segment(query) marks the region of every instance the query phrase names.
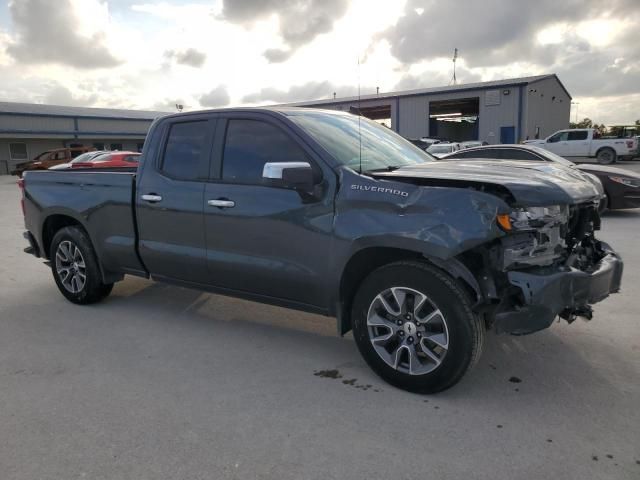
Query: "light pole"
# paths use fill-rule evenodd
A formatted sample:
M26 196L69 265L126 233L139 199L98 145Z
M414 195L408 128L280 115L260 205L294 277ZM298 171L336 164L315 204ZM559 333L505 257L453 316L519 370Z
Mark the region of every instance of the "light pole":
M578 108L579 102L571 102L571 105L575 105L576 106L575 111L575 122L577 125L578 121Z

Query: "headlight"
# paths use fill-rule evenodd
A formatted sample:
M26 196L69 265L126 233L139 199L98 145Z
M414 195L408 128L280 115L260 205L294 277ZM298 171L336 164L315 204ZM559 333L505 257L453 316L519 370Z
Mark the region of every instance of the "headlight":
M613 181L627 186L636 188L640 187L640 181L636 179L628 178L630 177L614 176L609 176L608 178Z
M535 230L545 226L551 223L555 224L567 222L569 210L567 205L552 205L541 207L530 207L514 209L510 214L498 215L497 220L502 229L506 231L510 231L515 230L519 231L528 230Z

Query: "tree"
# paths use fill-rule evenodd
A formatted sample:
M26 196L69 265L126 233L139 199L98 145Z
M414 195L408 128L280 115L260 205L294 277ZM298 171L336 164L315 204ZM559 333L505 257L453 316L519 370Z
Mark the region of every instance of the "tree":
M607 132L607 127L603 124L597 125L599 124L593 124L592 128L600 134L601 136L606 134Z
M570 128L593 128L593 122L592 120L588 118L584 118L584 119L577 123L570 122Z

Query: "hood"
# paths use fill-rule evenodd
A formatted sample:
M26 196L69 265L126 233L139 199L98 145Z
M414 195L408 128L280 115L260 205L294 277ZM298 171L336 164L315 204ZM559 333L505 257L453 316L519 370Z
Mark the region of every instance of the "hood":
M597 175L609 175L624 176L637 179L640 179L640 174L626 169L619 168L596 164L580 164L575 167L582 171L596 174Z
M602 193L587 175L579 170L548 162L538 162L476 159L470 160L462 159L443 162L433 162L403 167L387 172L372 172L371 176L421 184L481 188L485 186L500 186L506 188L514 199L514 206L542 206L558 204L576 204L600 199Z

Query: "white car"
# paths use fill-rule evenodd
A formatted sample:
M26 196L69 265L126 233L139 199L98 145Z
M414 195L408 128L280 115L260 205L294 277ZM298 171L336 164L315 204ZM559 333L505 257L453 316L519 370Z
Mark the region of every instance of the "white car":
M478 141L463 141L465 142L461 142L460 145L462 149L466 149L470 148L483 146L482 142Z
M569 129L561 130L542 140L528 140L523 143L538 146L566 158L573 160L581 158L596 158L598 163L605 164L613 163L618 159L631 159L636 154L638 147L638 141L634 138L603 138L593 129Z
M428 147L426 151L432 155L438 158L442 158L444 156L460 150L461 148L459 143L438 143L440 144L435 144Z
M443 140L434 138L426 137L421 137L419 140L427 145L428 146L424 148L427 148L432 145L442 143L448 143L448 142Z
M86 152L80 155L69 162L56 165L49 168L49 170L63 170L71 168L74 163L80 163L89 161L94 158L105 153L108 153L108 151L104 151L100 150L101 151L92 151Z

